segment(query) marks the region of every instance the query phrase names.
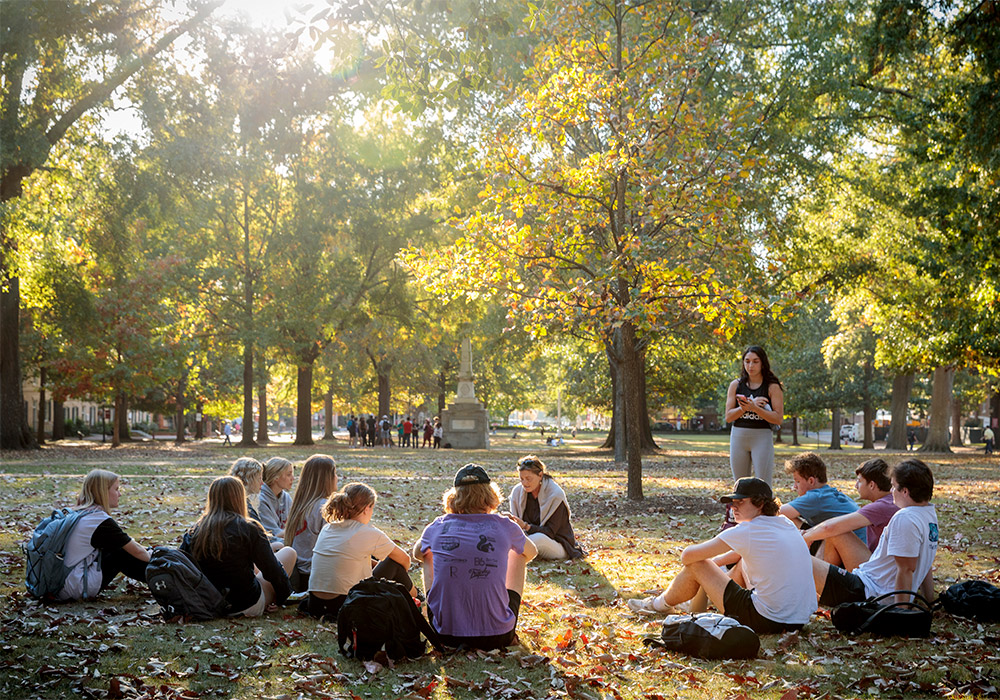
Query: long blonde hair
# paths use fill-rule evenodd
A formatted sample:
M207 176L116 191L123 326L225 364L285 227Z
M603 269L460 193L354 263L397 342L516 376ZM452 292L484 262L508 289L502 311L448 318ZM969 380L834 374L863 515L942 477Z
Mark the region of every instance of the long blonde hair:
M264 463L262 481L270 487L272 484L284 471L293 466L291 462L284 458L275 456L271 458Z
M299 479L299 484L294 495L288 518L284 535L284 541L285 545L291 545L294 538L304 527L309 508L317 498L327 499L336 489L337 479L335 462L331 456L318 454L310 457L303 466Z
M77 502L77 509L83 509L96 506L110 514L109 492L115 482L119 481L119 476L111 471L100 469L93 469L85 476Z
M226 542L225 533L226 525L234 518L238 517L248 519L246 504L246 493L242 481L234 476L221 476L212 481L209 488L204 511L191 530L192 552L196 559L213 558L218 560L221 556ZM259 525L253 520L248 521L252 523Z
M353 518L363 512L369 505L373 505L377 499L377 493L366 484L354 482L346 485L339 491L331 495L324 505L321 512L324 519L329 522L343 521Z

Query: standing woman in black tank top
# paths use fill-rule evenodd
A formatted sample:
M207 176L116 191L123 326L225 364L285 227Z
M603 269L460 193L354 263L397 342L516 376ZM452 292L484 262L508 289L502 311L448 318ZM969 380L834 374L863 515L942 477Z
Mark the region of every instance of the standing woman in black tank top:
M749 346L742 355L742 365L740 377L732 382L728 389L726 407L726 421L732 423L730 451L730 461L734 481L746 476L754 476L771 484L773 475L775 459L771 425L780 425L783 415L783 387L772 371L765 350L759 346Z

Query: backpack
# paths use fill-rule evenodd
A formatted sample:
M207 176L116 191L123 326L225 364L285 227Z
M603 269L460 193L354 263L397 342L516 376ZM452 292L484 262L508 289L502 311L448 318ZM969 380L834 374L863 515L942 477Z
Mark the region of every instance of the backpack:
M100 561L100 550L96 550L78 562L69 563L65 562L65 550L69 537L82 516L95 512L93 508L75 510L65 509L55 510L36 527L30 540L21 546L26 557L25 574L25 584L29 594L38 599L54 599L62 590L69 573L78 566L83 566L83 588L85 597L88 589L87 582L88 573L93 565Z
M645 645L658 647L705 659L749 659L757 657L760 646L760 639L753 630L730 617L714 613L703 613L691 615L670 615L664 621L660 637L651 637L642 640Z
M840 603L831 610L831 621L838 630L846 634L853 635L867 633L881 637L929 637L931 628L933 612L929 602L918 593L911 591L895 591L862 601ZM882 600L894 598L897 594L908 594L913 596L913 601L883 604Z
M383 420L381 424L383 430L385 431L389 431L391 427L390 422L387 420Z
M370 661L383 647L389 659L418 658L426 652L425 642L421 638L421 632L437 650L441 648L440 639L418 608L403 585L396 581L369 578L360 582L350 589L338 614L338 646L344 657Z
M969 580L954 584L944 591L935 603L935 607L943 606L946 611L951 614L975 619L982 622L1000 622L1000 589L985 581L977 580Z
M162 546L154 548L146 570L146 578L150 591L162 609L163 618L170 619L180 616L193 620L208 620L225 615L229 607L223 595L208 579L194 561L183 550Z

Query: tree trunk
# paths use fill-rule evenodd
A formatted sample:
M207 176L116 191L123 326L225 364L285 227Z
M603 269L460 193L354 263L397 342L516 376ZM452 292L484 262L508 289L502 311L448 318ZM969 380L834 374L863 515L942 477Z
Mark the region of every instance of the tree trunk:
M391 366L384 362L379 365L377 374L378 384L378 396L379 414L391 417L390 409L391 403L391 394L389 373Z
M258 420L257 439L256 441L258 445L265 445L269 443L268 427L267 384L266 379L261 381L258 387Z
M831 450L838 450L842 449L840 442L840 429L842 420L841 411L839 407L832 408L832 429L831 442L829 448Z
M333 391L332 386L324 393L324 429L323 440L334 440L333 425L333 420L332 415L333 411L332 404L332 397Z
M19 314L20 310L19 278L8 274L4 261L16 251L16 243L7 237L5 223L2 239L6 251L0 257L0 279L6 279L6 286L0 284L0 449L9 450L31 449L38 447L35 437L29 428L25 413L20 362Z
M863 434L863 442L862 449L870 450L874 448L874 434L873 425L875 417L875 406L869 401L863 406L863 413L865 424Z
M120 411L117 411L115 416L117 424L119 428L119 443L124 442L131 442L132 440L130 433L131 429L130 423L128 417L128 396L122 391L116 401L116 406L118 405L117 401L120 401Z
M112 432L112 447L116 447L120 446L121 442L122 427L120 417L124 412L125 404L123 392L117 392L114 398L114 410Z
M312 432L312 404L311 400L313 363L303 364L297 366L297 392L296 415L296 436L294 444L299 445L313 445Z
M774 434L774 438L773 442L777 444L779 443L783 443L782 434L782 425L778 423L777 430Z
M186 370L179 379L175 399L176 404L175 415L175 444L182 444L186 441L185 432L186 428L185 417L186 404L185 399L188 375Z
M624 368L621 359L621 349L622 343L620 330L616 330L614 335L615 341L615 370L614 375L617 379L614 385L614 407L613 411L614 441L614 455L616 468L626 470L628 440L627 425L627 407L625 397L625 385Z
M907 429L908 405L915 375L911 372L896 374L893 379L891 399L891 422L889 431L887 435L885 449L907 450Z
M439 372L438 382L437 415L440 416L446 408L446 401L447 377L446 372L447 368L445 367Z
M622 348L625 408L627 444L626 451L628 470L627 498L636 501L643 500L641 447L642 437L642 422L648 422L648 416L644 415L642 409L642 399L640 394L642 367L640 352L636 350L636 339L634 326L629 322L622 324Z
M792 446L800 446L798 438L798 417L793 415L792 420Z
M256 446L253 434L253 343L245 340L243 355L243 423L241 429L241 437L239 445L245 447L251 447Z
M45 445L45 439L46 398L46 393L45 389L47 376L46 368L43 364L40 368L39 379L39 405L36 430L37 434L36 438L38 445Z
M946 367L938 367L933 371L932 394L930 410L930 425L926 439L918 451L923 452L951 452L948 433L948 421L950 413L952 388L954 369Z
M964 444L962 436L962 401L958 398L953 396L952 405L952 431L951 435L950 446L959 447Z
M202 440L205 436L205 432L204 428L206 420L203 411L204 405L202 400L198 400L196 403L196 411L198 420L196 421L195 428L195 440Z
M66 436L65 425L65 410L63 402L53 399L53 410L52 423L53 421L52 437L53 441L64 440Z

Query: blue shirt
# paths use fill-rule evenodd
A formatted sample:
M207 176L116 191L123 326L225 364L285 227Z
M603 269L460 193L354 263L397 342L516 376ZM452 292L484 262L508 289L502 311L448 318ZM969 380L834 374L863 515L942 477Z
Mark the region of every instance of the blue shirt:
M824 521L838 516L858 511L859 507L854 501L833 487L828 484L823 484L792 500L788 505L799 513L800 518L811 526L815 526ZM866 528L861 528L854 531L861 541L867 543Z

